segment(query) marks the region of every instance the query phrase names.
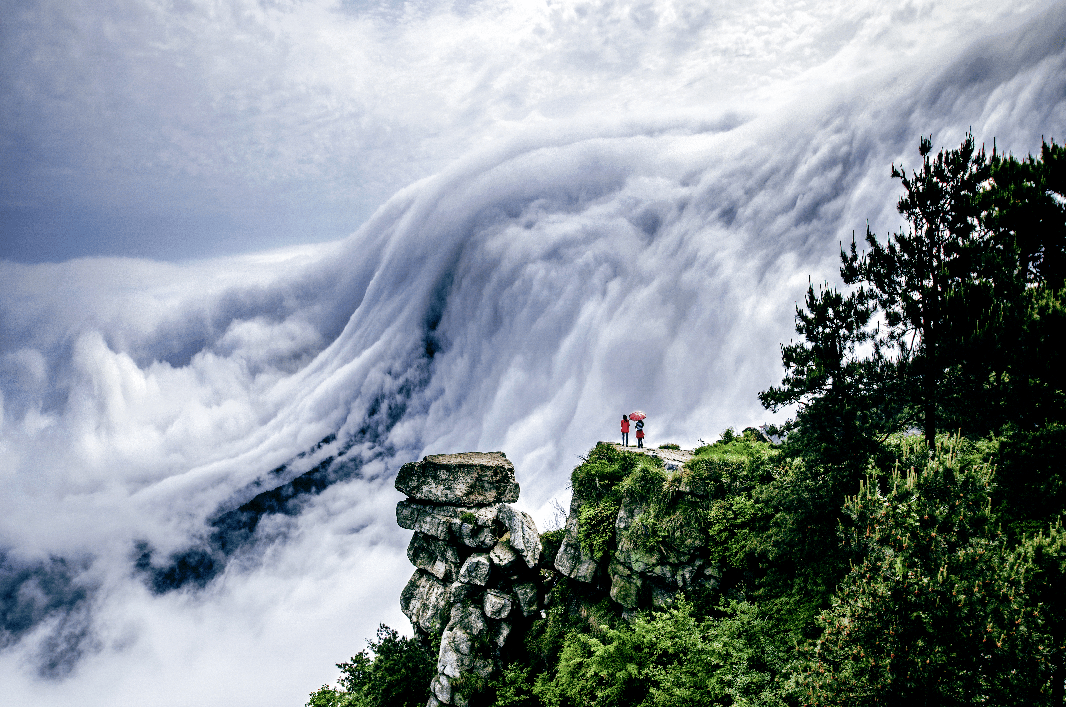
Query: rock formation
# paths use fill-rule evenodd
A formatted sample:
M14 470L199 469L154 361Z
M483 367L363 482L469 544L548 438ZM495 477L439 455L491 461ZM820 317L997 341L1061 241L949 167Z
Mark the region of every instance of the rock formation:
M541 592L537 570L541 550L540 535L531 517L507 504L518 499L520 489L515 480L513 466L502 453L467 453L426 456L422 461L403 465L396 478L395 487L409 497L397 505L397 522L401 527L415 531L407 555L417 569L401 595L401 606L421 640L433 641L440 635L437 674L431 684L431 696L427 707L468 704L462 688L474 676L486 680L498 669L500 655L515 627L523 625L540 612Z
M582 543L580 521L583 506L601 501L593 490L580 491L576 484L563 536L555 556L541 559L542 541L532 518L508 505L520 496L512 465L502 453L466 453L428 456L421 461L404 465L397 474L396 487L409 497L396 506L398 525L414 531L407 557L417 569L401 595L401 606L420 640L439 647L437 669L427 707L466 705L475 683L491 678L507 655L510 640L520 646L526 630L541 612L546 590L564 575L571 581L567 610L583 615L589 606L608 596L628 619L642 609L669 607L681 591L691 597L700 592L715 591L722 575L718 563L711 560L710 538L682 524L652 546L635 540L631 531L647 512L649 499L633 494L623 495L613 525L613 539L600 557ZM706 483L691 484L679 460L663 476L675 502L698 509L711 501Z
M629 616L634 610L666 607L672 604L677 594L683 592L692 597L694 591L715 589L721 576L719 565L710 561L707 538L684 536L671 538L671 542L652 548L642 547L631 539L627 531L639 516L646 512L640 501L629 498L624 499L614 522L615 550L599 559L581 543L579 520L583 506L590 501L574 489L563 539L554 561L555 570L580 583L599 586ZM677 497L685 495L695 496L703 504L707 500L699 489L683 488L678 490Z

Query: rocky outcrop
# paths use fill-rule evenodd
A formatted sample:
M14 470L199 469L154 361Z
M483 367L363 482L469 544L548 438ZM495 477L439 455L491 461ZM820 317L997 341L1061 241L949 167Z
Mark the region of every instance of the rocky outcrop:
M502 453L469 453L428 456L419 462L402 466L395 486L409 497L397 504L396 515L399 526L414 531L407 554L416 571L401 595L401 606L419 638L438 647L438 663L427 707L468 704L469 684L492 678L513 645L521 646L527 630L546 602L546 591L564 576L573 580L559 595L572 616L585 616L590 608L609 596L623 616L632 618L639 610L669 607L681 592L690 597L717 589L722 575L709 546L714 541L692 523L671 523L667 535L650 531L664 510L649 501L655 490L626 491L610 497L597 481L576 483L559 550L542 559L541 535L531 517L508 504L519 497L513 466ZM682 466L686 460L663 458L663 479L675 520L683 508L698 509L711 502L709 485ZM605 551L599 557L582 542L581 515L584 508L604 526L595 529L596 538L614 531Z
M502 453L467 453L428 456L420 462L403 465L396 479L396 488L410 497L397 505L397 522L401 527L415 531L407 553L416 570L401 596L401 608L421 639L429 641L440 635L437 672L430 686L432 695L427 706L468 704L462 689L465 675L488 679L499 667L500 654L515 630L539 614L542 596L537 568L541 552L540 535L531 517L507 504L518 499L519 490L512 465Z
M395 487L409 497L430 502L460 506L472 505L485 506L499 502L508 503L518 500L520 489L514 478L514 468L502 453L460 453L462 454L431 455L418 462L414 462L403 465L397 475Z
M582 583L599 585L626 612L649 608L663 608L671 605L680 592L692 596L695 591L716 589L722 573L717 564L710 561L706 539L683 536L672 538L672 542L651 548L643 547L630 536L629 531L638 517L648 511L641 503L632 499L624 499L614 522L615 550L599 559L581 543L579 520L582 508L591 501L575 490L571 503L564 537L554 560L554 567L558 572ZM681 485L677 495L703 496L701 491Z

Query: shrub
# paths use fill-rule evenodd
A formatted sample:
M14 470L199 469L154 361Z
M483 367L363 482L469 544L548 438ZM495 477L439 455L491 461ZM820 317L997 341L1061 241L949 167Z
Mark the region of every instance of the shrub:
M325 685L311 695L305 707L422 707L429 698L429 684L436 672L436 658L413 638L401 637L396 631L381 623L377 632L377 640L368 640L369 648L352 657L349 662L336 664L342 671L337 689Z

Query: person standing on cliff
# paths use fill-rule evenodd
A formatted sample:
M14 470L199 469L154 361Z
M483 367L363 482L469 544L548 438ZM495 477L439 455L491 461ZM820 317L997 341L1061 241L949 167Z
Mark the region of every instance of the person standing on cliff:
M636 432L637 448L643 448L643 440L645 435L644 430L644 421L645 420L641 419L636 421Z
M622 436L623 446L628 447L628 435L630 428L630 423L627 415L623 414L621 421L621 430Z

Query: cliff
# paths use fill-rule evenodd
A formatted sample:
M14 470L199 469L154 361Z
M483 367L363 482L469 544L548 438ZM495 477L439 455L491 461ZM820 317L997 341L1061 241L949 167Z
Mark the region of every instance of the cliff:
M551 590L561 581L572 583L569 611L582 614L590 604L608 598L625 617L643 608L670 606L681 592L689 596L714 590L721 576L720 564L708 546L706 528L700 527L711 488L706 474L658 459L615 450L616 464L581 464L572 477L573 495L565 528L544 537L555 550L542 556L542 539L531 517L509 505L520 497L513 466L502 452L434 455L401 468L395 487L409 497L396 506L399 526L415 531L407 555L417 569L401 595L401 606L421 641L435 646L438 659L428 707L468 704L467 696L498 672L512 649L520 651L525 633L551 599Z

